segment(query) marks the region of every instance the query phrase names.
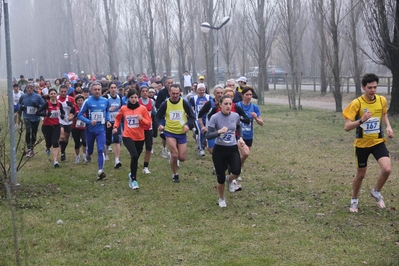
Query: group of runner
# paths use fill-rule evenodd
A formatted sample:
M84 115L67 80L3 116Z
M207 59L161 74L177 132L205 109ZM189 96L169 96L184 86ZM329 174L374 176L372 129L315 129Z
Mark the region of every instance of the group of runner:
M71 135L75 143L75 163L90 163L94 150L94 142L97 147L98 180L105 178L104 164L109 157L107 152L113 151L115 156L114 168L119 168L123 165L120 159L121 143L126 147L130 155L129 187L134 190L139 188L137 180L138 160L145 146L143 174L151 174L149 167L153 140L158 130L163 143L162 156L169 159L173 182L180 182L178 171L181 162L186 161L187 134L190 130L194 131L199 156L205 156L205 146L211 153L218 185L220 207L226 207L223 191L225 181L229 183L229 192L242 190L236 180L240 175L241 167L249 153L253 138L253 122L263 125L259 109L251 100L254 90L248 86L243 88L241 92L243 99L239 104L232 103L235 96L235 86L230 87L231 79L224 87L216 86L213 91L213 97L206 93L207 89L205 83L196 83L192 84L191 98L182 97L180 85L174 84L173 78L167 77L163 89L157 90L145 83L140 86L134 82L119 92L116 82L109 82L105 91L102 82L93 81L86 86L79 83L71 89L70 84L61 84L58 89L50 88L45 96L39 94L31 83L26 84L24 95L15 84L14 97L14 110L18 119L18 112L22 112L25 128L26 156L33 157L39 123L42 117L42 131L44 136L47 156L52 153L54 168L60 167L59 159L66 161L66 149ZM156 125L154 131L152 125Z

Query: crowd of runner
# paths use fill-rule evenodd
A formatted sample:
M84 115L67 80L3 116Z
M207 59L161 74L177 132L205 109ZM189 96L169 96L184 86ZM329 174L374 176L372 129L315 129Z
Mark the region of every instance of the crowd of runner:
M66 151L70 139L74 141L75 164L91 162L95 143L97 152L97 181L106 178L104 167L111 151L114 155L114 169L122 167L121 152L122 143L130 154L129 188L138 190L138 160L144 149L144 164L142 170L142 174L150 174L150 159L153 152L153 140L159 136L162 140L162 147L161 157L169 159L173 182L180 182L178 171L181 162L186 161L187 135L192 130L199 156L205 156L206 147L212 157L219 196L218 205L225 208L224 185L227 181L229 192L235 192L243 189L237 184L245 160L249 155L253 141L254 123L264 125L258 106L250 101L256 95L253 88L246 85L246 77L241 77L237 80L228 80L224 86L218 85L213 88L213 95L208 94L208 89L202 75L196 83L186 71L177 85L173 77L152 75L150 80L141 74L135 76L130 74L123 83L115 76L104 77L98 80L93 76L87 76L83 72L79 78L70 80L67 76L50 81L43 78L26 80L22 74L13 86L15 125L16 129L25 128L25 155L30 158L37 154L36 141L40 123L42 121L41 129L45 140L45 152L47 156L52 155L54 168L60 167L60 161L65 161L67 156Z

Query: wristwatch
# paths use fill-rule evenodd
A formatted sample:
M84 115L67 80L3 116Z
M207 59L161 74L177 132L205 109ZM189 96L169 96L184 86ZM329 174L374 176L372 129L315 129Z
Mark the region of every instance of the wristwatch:
M358 124L363 124L364 122L360 119L356 120L360 123Z

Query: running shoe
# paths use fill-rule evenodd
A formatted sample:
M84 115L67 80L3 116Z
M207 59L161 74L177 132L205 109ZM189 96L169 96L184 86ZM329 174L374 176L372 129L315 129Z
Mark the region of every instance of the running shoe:
M122 165L122 164L119 159L116 159L115 162L114 168L117 169L121 167Z
M161 157L164 158L168 158L168 155L166 147L164 148L162 148L162 150Z
M371 191L371 195L376 201L378 207L382 209L386 208L385 207L385 204L383 200L383 197L380 192L377 191L373 188Z
M350 212L358 212L358 199L351 199L350 208Z
M241 191L243 189L238 185L236 180L234 180L230 182L229 180L229 176L226 176L226 182L228 183L229 191L230 192L232 193L237 191Z
M215 175L216 173L216 171L214 167L212 173L213 174Z
M80 160L80 155L77 155L75 160L75 164L79 164Z
M86 159L87 162L91 162L91 160L92 156L89 154L87 154Z
M105 161L108 161L109 159L108 153L106 156L105 154Z
M198 152L198 156L202 156L200 157L205 156L205 154L204 150L199 150Z
M88 163L88 161L86 157L86 154L83 154L83 161L84 163Z
M112 148L111 147L110 145L107 150L109 152L113 152Z
M58 161L56 162L54 162L54 168L59 168L59 164Z
M51 152L50 149L46 149L45 151L47 156L50 156Z
M146 168L143 168L142 172L145 174L151 174L151 173L148 168L149 167L144 167Z
M176 183L179 183L180 182L179 177L179 175L178 174L174 174L172 178L172 181Z
M104 173L103 169L100 169L98 172L97 180L101 180L105 178L106 176L105 171Z
M35 155L34 154L33 150L29 149L26 154L26 157L31 158Z
M223 208L227 206L225 199L223 199L219 198L218 203L219 207Z
M131 173L129 173L128 176L129 181L128 184L129 188L131 188L132 190L133 186L133 185L131 177Z
M134 190L139 189L138 182L135 180L133 180L132 183L132 189Z
M63 153L61 155L61 161L65 161L66 159L66 155L67 154Z

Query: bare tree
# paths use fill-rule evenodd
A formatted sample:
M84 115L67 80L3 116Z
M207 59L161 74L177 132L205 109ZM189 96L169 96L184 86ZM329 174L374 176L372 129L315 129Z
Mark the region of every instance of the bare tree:
M304 10L300 1L284 0L279 2L279 17L281 24L281 36L279 36L278 40L286 60L290 68L290 72L292 76L291 83L291 87L287 86L287 90L289 105L291 109L297 109L296 100L296 86L298 86L297 77L301 76L301 71L299 62L301 49L302 37L306 28L307 23L304 18Z
M255 59L259 67L258 84L258 94L259 96L258 103L263 104L264 90L268 90L267 71L267 63L272 51L272 46L277 27L275 15L276 5L268 1L262 0L258 0L256 1L252 0L248 1L249 11L249 15L246 19L246 27L250 36L254 38L247 38L248 47L251 52L251 54Z
M327 89L327 69L326 65L327 59L326 53L327 47L325 32L325 22L326 16L325 18L326 13L324 4L324 0L312 0L313 13L317 28L316 35L318 35L319 60L320 72L320 87L321 95L326 95Z
M399 114L399 0L364 0L363 14L366 30L369 38L367 40L372 50L377 58L373 58L369 55L376 63L386 66L391 71L393 79L392 86L392 95L388 114L395 115Z

